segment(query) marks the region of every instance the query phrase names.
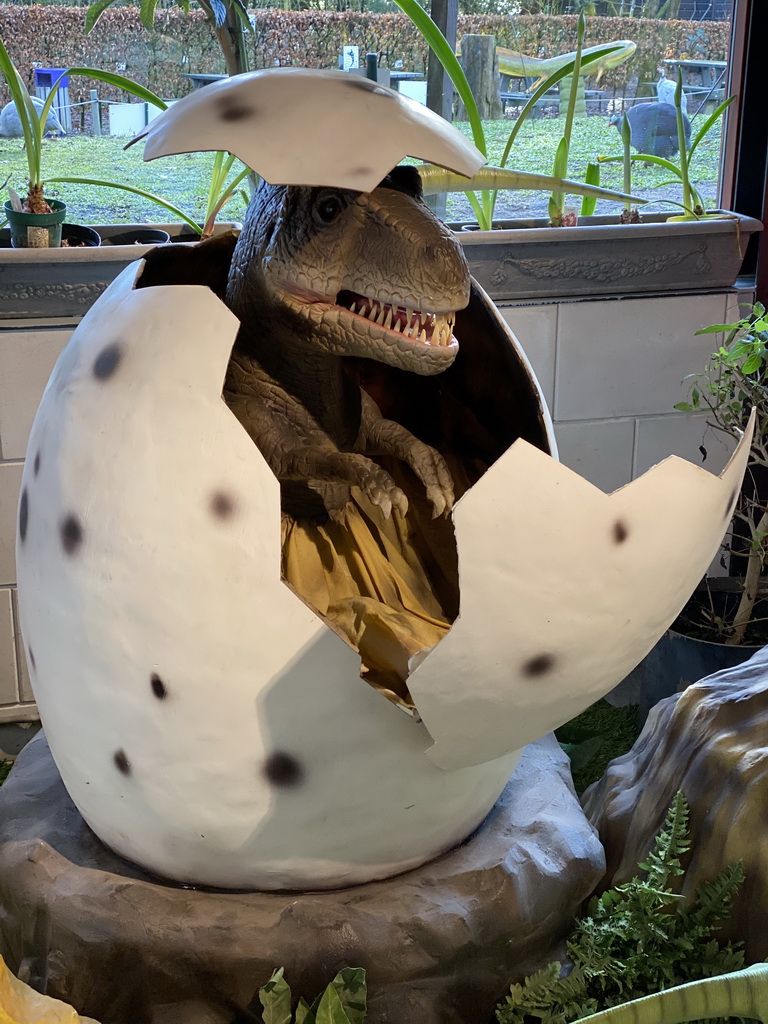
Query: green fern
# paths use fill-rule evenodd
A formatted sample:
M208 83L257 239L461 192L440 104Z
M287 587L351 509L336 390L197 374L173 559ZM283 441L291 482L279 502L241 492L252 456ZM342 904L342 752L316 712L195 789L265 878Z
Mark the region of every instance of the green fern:
M567 943L569 964L552 963L521 983L512 986L509 997L497 1009L498 1024L564 1024L603 1009L689 981L738 970L745 963L740 944L720 943L712 936L719 923L725 919L744 875L741 863L732 865L712 881L701 885L694 898L686 900L671 888L670 882L685 873L680 860L690 848L688 833L688 808L682 793L677 794L647 860L638 866L645 873L594 898Z

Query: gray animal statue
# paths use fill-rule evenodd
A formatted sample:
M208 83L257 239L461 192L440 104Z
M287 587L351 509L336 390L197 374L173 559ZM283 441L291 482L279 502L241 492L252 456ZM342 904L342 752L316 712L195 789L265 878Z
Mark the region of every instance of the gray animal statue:
M679 152L676 110L673 104L661 102L638 103L626 111L630 126L631 144L638 152L659 157L670 158ZM683 120L686 144L690 144L691 128L690 121L684 113ZM609 124L614 125L619 129L621 115L613 114L609 120Z
M656 85L657 96L658 102L674 105L674 100L676 88L676 82L666 77L666 70L662 64L657 67L660 77ZM687 94L683 91L681 95L681 107L683 114L687 115Z
M23 137L23 130L15 103L11 102L4 106L0 112L0 137L11 138ZM57 132L61 134L66 134L65 130L55 112L51 108L46 121L46 132ZM39 115L43 112L44 101L37 97L30 97Z

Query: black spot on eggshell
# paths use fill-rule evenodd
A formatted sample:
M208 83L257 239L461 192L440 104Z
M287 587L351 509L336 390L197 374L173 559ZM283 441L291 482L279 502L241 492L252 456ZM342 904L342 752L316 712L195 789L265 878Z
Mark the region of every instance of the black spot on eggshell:
M61 522L60 531L61 539L64 550L66 554L71 555L75 554L80 547L83 539L83 532L81 524L75 515L70 514Z
M275 752L268 757L264 765L264 774L268 781L276 786L289 788L298 785L302 780L304 772L301 765L297 759L290 754L283 752Z
M164 700L168 694L167 688L161 678L154 672L151 676L151 686L154 696L160 700Z
M121 749L114 754L113 761L118 770L123 774L127 776L131 774L131 766L129 760L124 751Z
M218 112L221 119L228 122L238 122L256 116L256 109L250 106L243 104L238 104L230 100L220 100L218 106Z
M36 664L34 655L31 647L28 647L28 654L29 662L32 668L36 670Z
M39 450L35 455L34 464L34 475L37 477L39 473L41 462L41 454Z
M225 520L231 518L235 510L235 501L230 495L223 491L215 491L211 497L210 506L212 512L218 519Z
M29 503L27 489L25 488L21 494L18 517L19 531L19 535L22 542L24 542L27 534L29 510Z
M119 343L113 343L104 348L99 354L96 359L93 366L93 374L99 380L107 380L115 373L122 359L122 351Z
M522 668L523 674L529 677L539 677L551 671L555 664L555 659L553 655L549 653L542 653L530 659L523 664Z
M625 522L621 520L617 520L613 525L612 533L615 544L621 544L625 542L629 535L629 531Z
M356 176L364 176L368 175L372 173L372 168L367 166L359 166L361 167L354 168L351 173Z

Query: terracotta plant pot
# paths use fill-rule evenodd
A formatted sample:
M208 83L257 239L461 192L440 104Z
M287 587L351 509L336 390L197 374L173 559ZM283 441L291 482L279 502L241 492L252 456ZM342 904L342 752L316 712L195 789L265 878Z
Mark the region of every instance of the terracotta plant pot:
M36 214L15 211L8 200L4 206L4 212L9 224L13 248L55 248L61 246L62 228L66 215L66 204L57 200L51 200L52 213Z

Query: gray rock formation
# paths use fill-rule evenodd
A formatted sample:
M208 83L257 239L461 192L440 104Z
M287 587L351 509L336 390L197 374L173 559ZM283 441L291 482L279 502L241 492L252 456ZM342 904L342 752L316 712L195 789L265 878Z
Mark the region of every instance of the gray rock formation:
M620 884L633 875L650 848L677 790L682 790L690 806L692 846L683 891L688 893L735 861L742 860L747 876L722 933L729 938L745 940L748 963L768 958L768 696L768 647L744 664L719 672L660 702L651 712L643 730L631 751L611 762L603 778L584 793L583 802L588 817L597 827L606 850L607 867L603 887Z
M567 760L551 737L528 747L498 804L478 832L459 848L431 863L390 880L333 892L269 894L190 890L161 883L109 852L91 832L67 797L42 733L24 749L0 795L0 951L12 969L105 1024L235 1024L262 1019L237 1010L257 1006L256 993L276 966L283 966L294 993L314 997L343 965L366 967L369 984L369 1024L486 1024L511 981L554 958L581 901L589 894L603 871L603 853L573 794Z

